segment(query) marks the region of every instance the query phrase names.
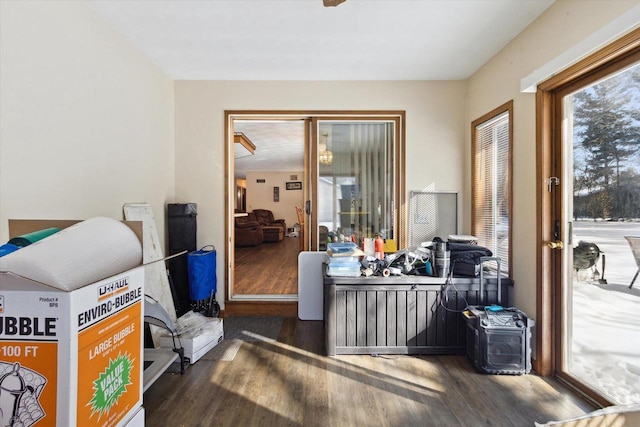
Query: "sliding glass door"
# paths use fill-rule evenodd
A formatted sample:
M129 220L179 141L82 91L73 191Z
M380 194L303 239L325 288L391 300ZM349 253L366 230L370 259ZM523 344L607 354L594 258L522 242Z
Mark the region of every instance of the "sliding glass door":
M322 119L314 121L315 151L313 168L316 174L315 208L312 249L325 250L327 242L338 242L351 241L362 245L363 238L372 237L379 233L385 239L398 239L397 208L398 168L398 119Z
M562 174L549 179L549 186L562 188L563 224L565 249L563 253L561 322L562 350L559 354L560 373L571 382L578 384L596 400L622 404L640 403L640 290L640 285L630 286L638 268L632 245L633 238L640 241L640 107L640 61L620 69L612 69L605 77L569 86L558 94L562 127Z
M224 116L227 123L227 248L225 255L227 301L297 301L297 256L299 251L325 251L328 241L352 240L361 243L363 238L380 233L387 239L394 239L400 248L405 234L401 210L404 198L404 111L373 112L363 111L336 112L290 111L227 111ZM288 230L285 238L265 242L263 228L261 240L257 226L247 227L259 236L254 239L244 239L243 219L249 219L254 209L268 209L277 218L285 218ZM235 155L241 148L235 141L235 132L243 132L254 146L250 154ZM270 264L280 272L267 271L261 264ZM293 256L284 256L290 246L293 250ZM240 263L248 268L240 272ZM296 158L294 165L288 161Z

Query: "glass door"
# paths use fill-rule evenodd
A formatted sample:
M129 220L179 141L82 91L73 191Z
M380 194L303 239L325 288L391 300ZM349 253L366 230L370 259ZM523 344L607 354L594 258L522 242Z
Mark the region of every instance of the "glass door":
M398 241L398 228L396 211L398 188L398 138L398 119L375 119L369 120L353 119L329 119L313 120L313 132L315 139L315 152L312 169L317 178L312 180L315 185L313 205L317 207L312 213L312 250L326 250L327 242L339 242L352 241L362 246L364 238L381 234L383 238Z
M612 72L600 79L568 88L569 93L561 93L562 153L564 168L562 176L549 178L549 187L562 183L562 219L565 248L563 252L561 322L562 349L558 365L562 374L592 395L603 397L607 401L618 404L640 403L640 284L630 286L639 262L634 256L630 238L640 236L640 107L640 63Z

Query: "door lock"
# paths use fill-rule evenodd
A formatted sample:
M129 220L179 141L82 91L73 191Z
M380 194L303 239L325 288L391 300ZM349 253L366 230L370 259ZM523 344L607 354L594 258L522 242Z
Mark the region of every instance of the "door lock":
M559 250L563 249L564 245L562 241L560 240L554 240L556 241L551 241L547 243L547 246L551 249L555 249Z

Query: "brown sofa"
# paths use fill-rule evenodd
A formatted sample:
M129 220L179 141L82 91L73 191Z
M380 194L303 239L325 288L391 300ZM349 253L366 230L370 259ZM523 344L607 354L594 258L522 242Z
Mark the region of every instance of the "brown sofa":
M236 216L234 222L235 244L236 247L249 246L255 246L263 242L263 231L261 226L253 213L247 213L247 215L241 216ZM236 214L243 214L240 212L236 212Z
M274 219L274 216L271 210L263 209L254 209L252 212L260 225L264 227L270 227L277 226L282 228L283 236L287 232L286 223L284 219Z

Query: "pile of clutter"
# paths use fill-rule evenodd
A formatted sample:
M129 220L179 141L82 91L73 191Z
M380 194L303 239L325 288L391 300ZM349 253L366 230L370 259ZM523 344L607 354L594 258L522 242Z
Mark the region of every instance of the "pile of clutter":
M327 253L327 276L355 277L362 276L384 276L419 275L437 277L448 277L452 275L466 277L474 277L478 275L481 267L480 258L492 256L492 252L487 248L477 245L476 240L473 236L450 236L447 242L436 236L432 241L422 243L419 247L412 249L407 249L385 254L383 238L379 235L374 239L364 239L362 251L354 242L329 243Z

